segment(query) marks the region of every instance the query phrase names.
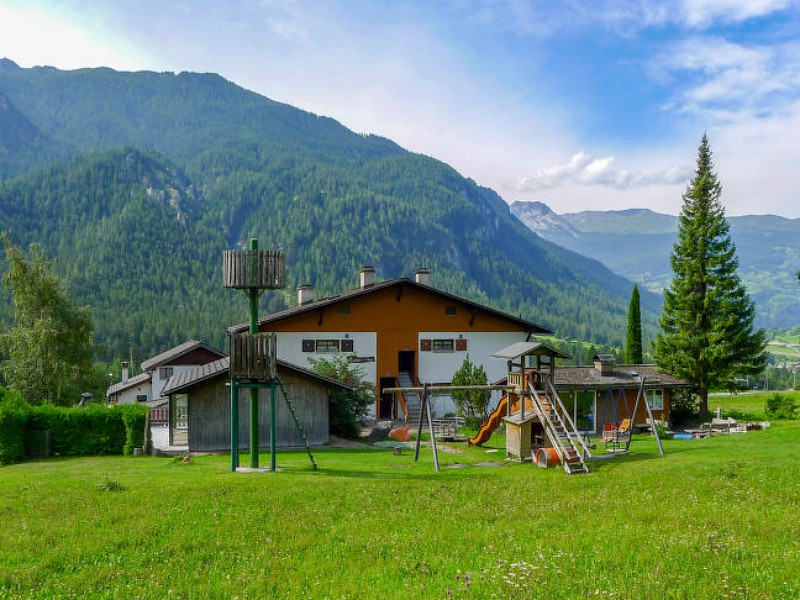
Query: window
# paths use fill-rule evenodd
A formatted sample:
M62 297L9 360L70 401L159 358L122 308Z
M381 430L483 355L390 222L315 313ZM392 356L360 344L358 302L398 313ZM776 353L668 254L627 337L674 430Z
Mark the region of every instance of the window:
M315 350L315 341L312 339L303 339L302 342L302 352L314 352Z
M457 314L457 307L455 306L446 306L444 310L446 316L456 316Z
M316 341L316 353L334 353L339 351L340 344L338 339L321 339Z
M188 396L185 394L179 394L175 396L175 416L174 420L175 428L179 430L184 430L188 429Z
M353 352L354 350L354 341L351 339L342 339L341 342L341 351L344 352Z
M454 339L433 339L432 344L433 352L454 352Z
M592 390L561 392L560 395L564 404L567 409L572 408L573 412L572 417L576 427L580 433L584 433L592 434L596 433L596 416L597 412L596 399L596 391Z
M160 367L159 370L159 377L163 380L169 379L173 374L173 367Z
M655 389L651 390L646 390L646 394L647 400L651 410L657 410L662 411L664 410L663 391L662 389Z
M149 399L148 398L147 394L137 394L136 397L137 402L145 402Z

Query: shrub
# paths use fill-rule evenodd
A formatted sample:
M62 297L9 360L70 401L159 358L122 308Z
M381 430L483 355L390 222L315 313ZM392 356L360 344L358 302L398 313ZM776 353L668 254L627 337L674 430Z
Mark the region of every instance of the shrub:
M793 419L797 417L797 408L796 400L792 397L776 393L765 402L765 411L768 417L774 419Z
M30 429L50 430L50 446L52 454L64 456L99 455L108 454L122 454L126 441L126 431L122 416L122 411L98 405L90 405L84 408L64 408L47 404L31 408Z
M357 438L360 430L359 420L366 416L368 408L372 403L374 390L362 368L350 360L352 355L337 353L330 358L308 359L314 371L332 379L339 381L351 387L352 391L339 388L332 388L329 405L329 434L347 438Z
M699 406L696 395L690 390L681 389L675 391L671 397L670 416L673 425L677 426L681 426L698 421L706 416L700 414Z
M15 394L0 387L0 464L10 464L18 462L24 458L24 431L29 418L29 409L22 399Z
M144 447L146 425L149 408L143 405L136 405L120 405L113 409L120 413L124 424L126 433L123 454L130 455L133 453L133 448Z

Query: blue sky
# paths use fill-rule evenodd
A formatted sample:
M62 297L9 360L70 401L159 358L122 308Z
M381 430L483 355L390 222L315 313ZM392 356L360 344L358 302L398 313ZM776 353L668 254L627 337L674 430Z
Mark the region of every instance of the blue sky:
M708 132L729 215L771 213L800 218L800 0L538 0L398 0L394 1L296 0L157 1L153 0L0 0L0 54L23 66L50 65L67 69L101 65L123 70L188 71L215 72L262 95L337 119L355 131L383 134L411 150L441 159L478 182L495 189L507 200L542 200L558 212L642 207L677 214L703 132Z

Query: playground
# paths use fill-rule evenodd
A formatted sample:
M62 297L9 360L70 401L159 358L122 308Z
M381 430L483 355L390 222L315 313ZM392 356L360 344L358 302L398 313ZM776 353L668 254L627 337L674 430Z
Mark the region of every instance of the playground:
M278 473L232 474L229 455L194 456L190 460L150 457L99 457L30 461L0 469L0 595L4 598L74 597L87 598L305 597L504 598L558 597L689 598L796 598L800 594L796 574L800 568L800 525L795 517L800 489L800 421L781 421L764 432L690 440L664 440L666 456L661 459L654 438L637 434L626 456L593 462L590 475L567 477L560 469L541 469L513 461L497 461L506 446L503 437L492 438L484 447L446 444L440 450L441 471L435 474L429 446L415 463L412 450L314 449L319 469L314 470L304 451L278 453ZM487 462L502 462L500 467L478 466Z

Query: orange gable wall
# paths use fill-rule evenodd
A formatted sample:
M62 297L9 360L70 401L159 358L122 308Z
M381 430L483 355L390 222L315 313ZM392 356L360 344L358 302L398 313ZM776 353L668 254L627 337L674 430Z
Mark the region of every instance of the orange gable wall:
M492 314L410 285L399 284L387 288L312 310L259 326L261 331L288 332L322 332L329 331L352 332L377 332L377 351L376 362L378 376L396 377L398 368L398 352L406 350L416 351L417 362L419 358L418 331L507 332L524 332L520 325ZM445 314L445 307L456 307L456 315L450 316ZM339 306L349 306L349 314L341 314ZM418 361L414 371L420 370Z

